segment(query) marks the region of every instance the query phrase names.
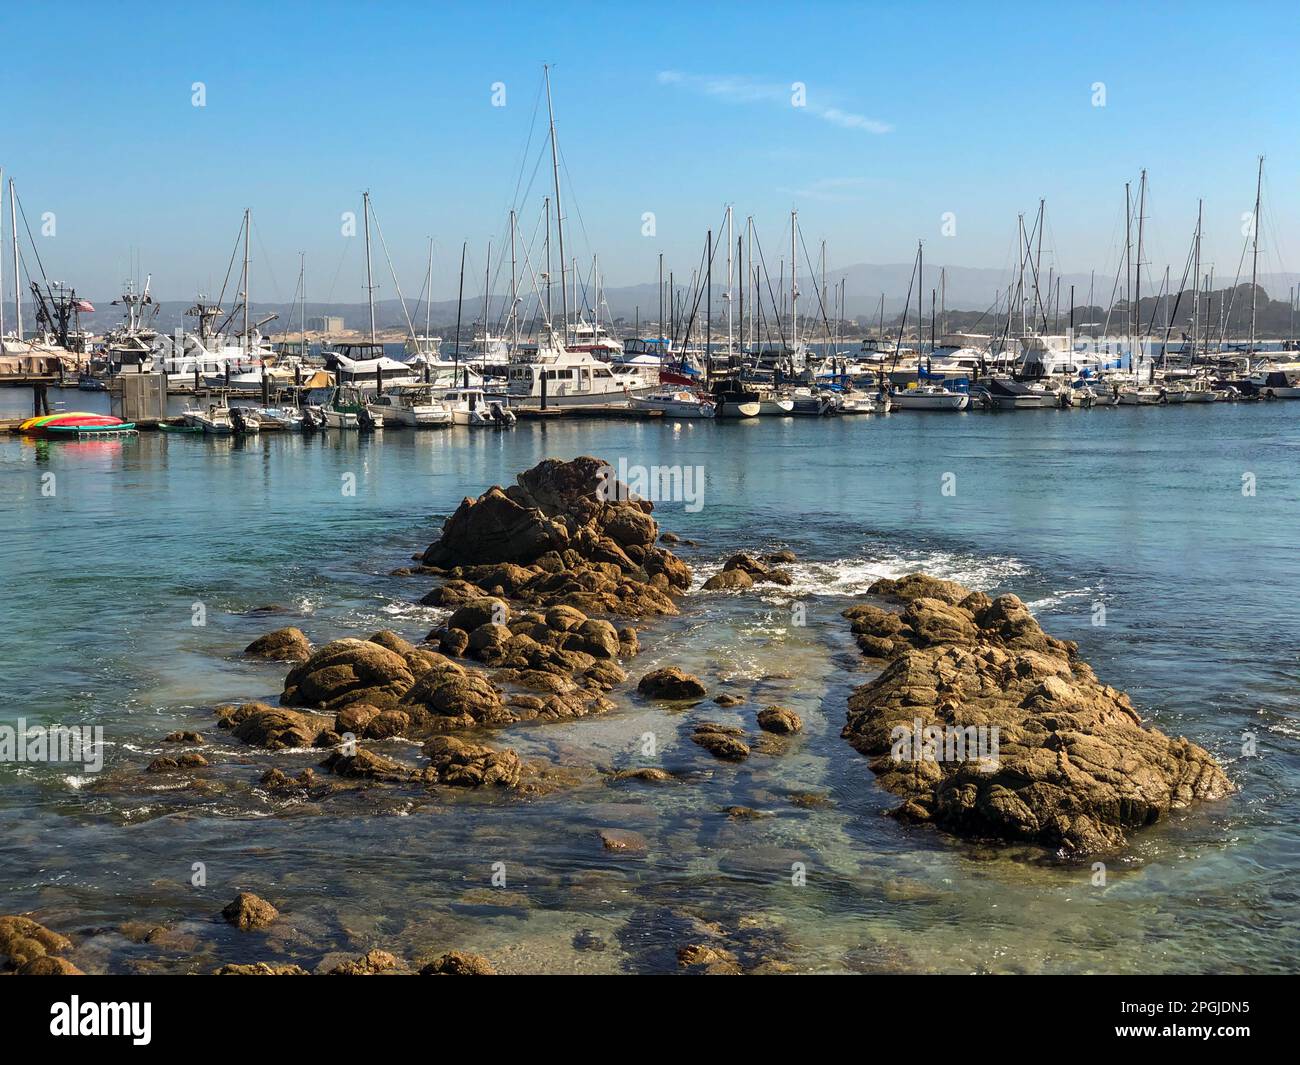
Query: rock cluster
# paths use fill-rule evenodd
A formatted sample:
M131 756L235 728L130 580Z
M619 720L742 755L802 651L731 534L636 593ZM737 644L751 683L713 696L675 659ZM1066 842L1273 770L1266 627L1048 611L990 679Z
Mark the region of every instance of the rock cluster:
M13 972L19 975L81 975L81 971L65 958L59 956L70 950L73 944L67 938L26 917L14 915L0 916L0 973Z
M1017 597L1007 594L994 599L951 582L914 574L897 581L879 581L869 591L877 599L845 610L863 653L886 663L880 675L851 694L843 736L866 757L884 787L905 799L898 816L935 824L958 835L1040 843L1074 856L1123 846L1127 832L1199 800L1225 797L1233 788L1214 758L1199 746L1144 726L1126 694L1101 683L1071 643L1048 636ZM881 600L892 601L900 610L885 609Z
M746 553L735 554L724 563L722 570L708 579L703 586L703 590L746 590L759 583L770 583L788 587L794 582L790 571L765 564L771 561L794 562L793 552L783 551L767 557L761 561Z
M658 527L651 515L653 504L635 497L612 477L610 464L587 455L568 462L549 458L516 478L518 483L507 488L492 487L476 499L466 498L445 524L441 536L421 556L424 568L447 577L447 582L425 597L425 604L453 607L492 594L540 606L569 605L583 612L640 616L677 613L670 593L690 588L691 568L657 543Z

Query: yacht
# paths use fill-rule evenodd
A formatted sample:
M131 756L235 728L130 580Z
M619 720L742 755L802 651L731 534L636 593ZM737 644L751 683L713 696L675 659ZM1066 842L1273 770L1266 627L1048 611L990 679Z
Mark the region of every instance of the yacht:
M412 364L401 362L384 354L384 344L376 342L350 342L339 344L322 353L326 368L333 372L337 385L346 385L364 391L378 391L389 386L421 384L420 375Z
M918 385L918 386L896 392L892 395L893 407L902 410L962 411L966 409L970 402L970 397L967 393L951 391L940 385Z
M548 329L530 355L509 365L507 393L513 405L540 406L544 398L547 406L559 408L597 404L626 404L637 396L651 392L658 386L657 371L653 381L639 369L612 366L596 359L589 351L570 351L560 341L554 330Z

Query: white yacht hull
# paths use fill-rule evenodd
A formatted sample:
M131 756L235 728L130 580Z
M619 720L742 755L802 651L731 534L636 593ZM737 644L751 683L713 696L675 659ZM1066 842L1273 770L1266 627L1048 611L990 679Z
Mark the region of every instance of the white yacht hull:
M892 397L893 408L905 410L962 411L969 405L969 395L958 393L916 395L901 391Z

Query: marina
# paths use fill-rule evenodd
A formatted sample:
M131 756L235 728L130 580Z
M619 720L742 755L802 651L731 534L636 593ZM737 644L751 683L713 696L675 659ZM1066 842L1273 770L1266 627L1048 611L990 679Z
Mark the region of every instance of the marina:
M1290 92L1294 13L1271 0L1232 14L1193 0L1171 13L1103 1L1092 22L1159 45L1136 64L1105 34L1089 49L1055 11L931 2L871 11L822 3L725 11L514 6L503 21L454 4L156 10L147 1L126 20L72 0L60 23L116 62L109 76L76 75L42 48L10 46L0 74L13 128L0 165L0 976L98 975L104 994L13 980L15 1035L95 1037L183 1051L208 1015L228 1018L212 1045L342 1052L355 1023L248 1031L244 1017L310 1013L311 981L222 981L196 1006L188 975L921 976L872 982L881 1006L910 1017L918 987L1034 1043L1248 1039L1280 1027L1286 1014L1263 978L1297 972L1300 856L1300 252ZM421 983L353 982L348 1017L419 1015ZM9 41L46 41L47 14L14 9ZM1249 56L1249 79L1207 78L1228 56ZM970 975L1075 978L970 982Z

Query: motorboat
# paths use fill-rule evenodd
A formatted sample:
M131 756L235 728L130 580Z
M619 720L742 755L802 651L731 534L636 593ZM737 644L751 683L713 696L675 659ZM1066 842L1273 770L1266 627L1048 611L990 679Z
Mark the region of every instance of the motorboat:
M895 392L892 398L894 407L903 410L960 411L967 409L971 397L965 392L955 392L939 385L919 385L915 387Z
M689 390L665 388L644 396L637 397L631 402L634 408L661 412L666 416L676 418L714 418L716 414L716 406L714 402Z
M417 385L402 385L389 388L368 400L365 408L386 427L433 428L450 426L453 421L452 410L434 395L433 386Z
M352 386L339 386L332 391L329 398L320 408L326 428L367 431L382 427L384 423L369 411L360 391Z

